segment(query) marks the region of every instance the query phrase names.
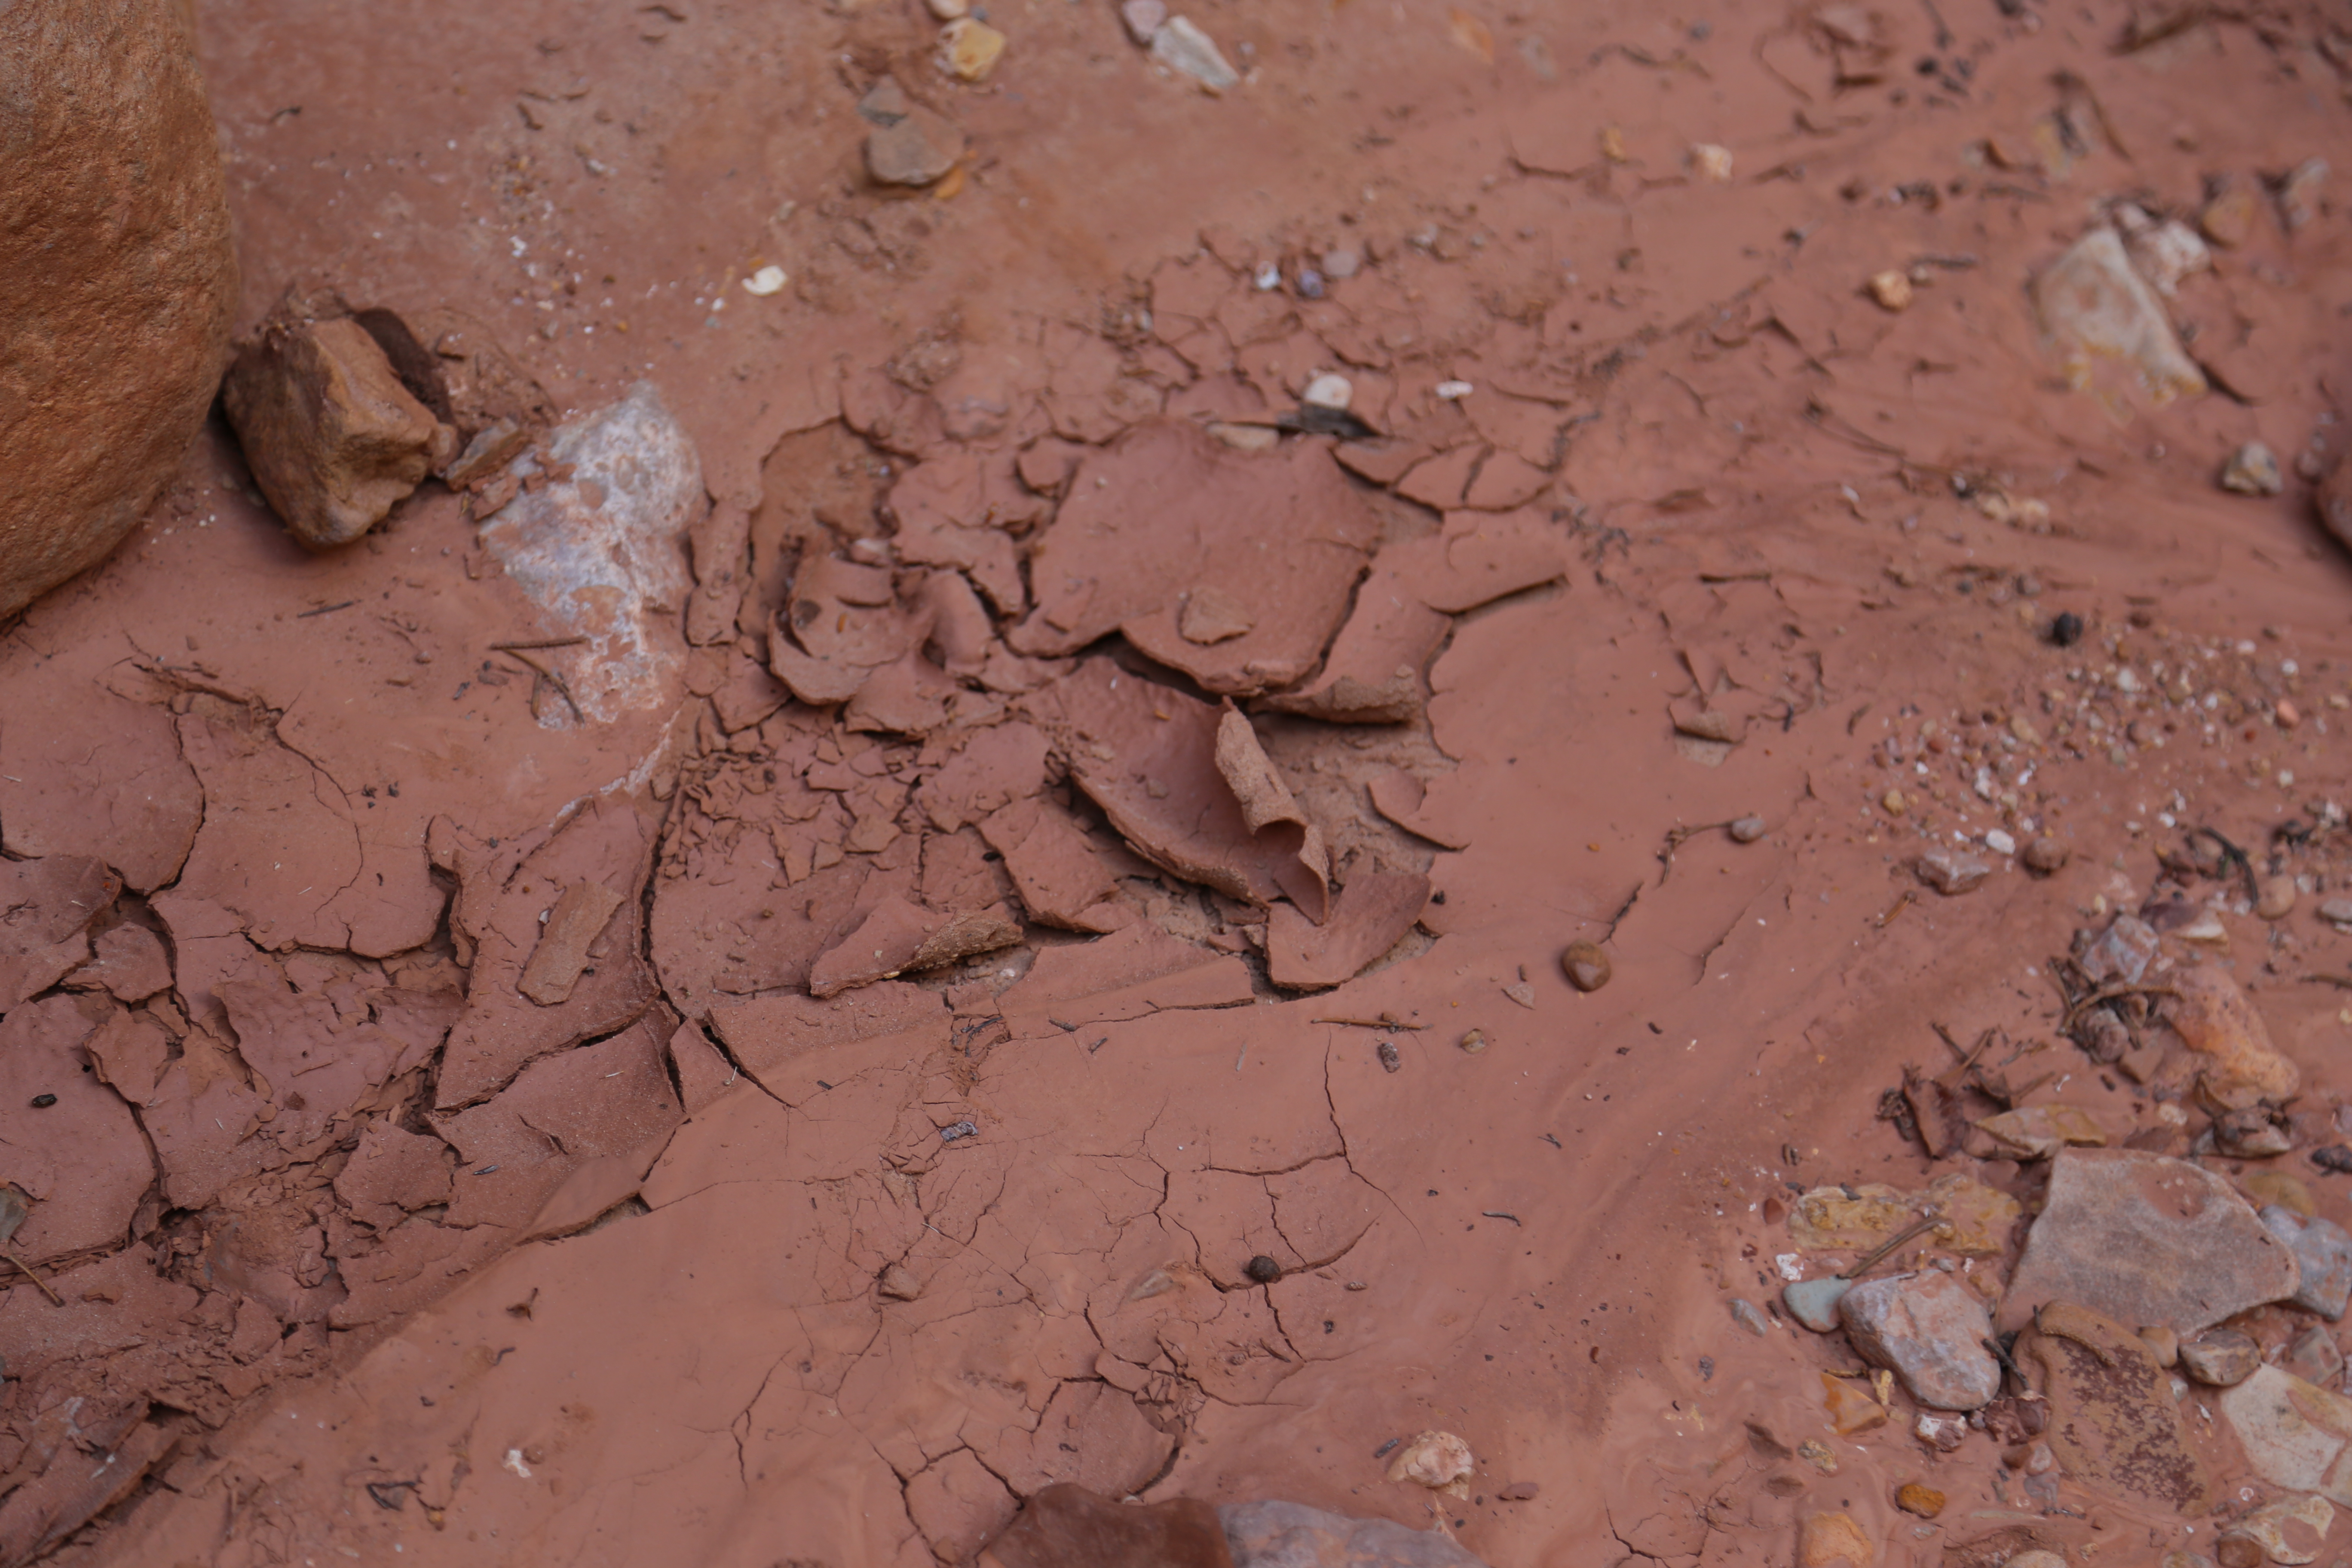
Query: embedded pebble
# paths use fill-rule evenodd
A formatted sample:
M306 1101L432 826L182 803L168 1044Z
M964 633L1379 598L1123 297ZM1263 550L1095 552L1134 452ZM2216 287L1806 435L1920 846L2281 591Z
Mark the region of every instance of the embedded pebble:
M1915 868L1919 879L1939 894L1948 897L1962 895L1974 889L1990 874L1991 866L1977 857L1953 849L1938 847L1927 851L1919 857Z
M1359 252L1351 248L1339 247L1326 251L1321 258L1321 269L1328 279L1343 280L1356 276L1361 268L1361 258Z
M1839 1470L1839 1463L1834 1454L1825 1444L1814 1439L1808 1439L1799 1445L1796 1451L1797 1457L1824 1475L1836 1475Z
M1294 278L1294 289L1300 299L1314 300L1325 298L1325 279L1319 271L1311 268L1300 268Z
M1340 411L1348 410L1352 400L1353 389L1351 382L1346 376L1331 373L1324 373L1312 377L1300 397L1302 404Z
M1376 1055L1381 1064L1386 1071L1392 1074L1401 1071L1402 1064L1400 1052L1392 1041L1383 1040L1377 1045Z
M2259 1211L2263 1225L2294 1251L2301 1272L2300 1285L2289 1300L2332 1321L2342 1320L2352 1295L2352 1236L2329 1219L2302 1215L2288 1207L2273 1204Z
M1800 1526L1799 1568L1830 1568L1831 1564L1843 1563L1851 1568L1871 1568L1877 1556L1868 1537L1849 1515L1841 1511L1808 1515Z
M2298 890L2293 876L2278 875L2263 879L2259 888L2259 894L2254 911L2258 917L2267 921L2276 921L2292 913L2297 903Z
M1468 1054L1475 1054L1485 1051L1488 1043L1481 1029L1473 1028L1463 1035L1458 1043L1460 1049Z
M1570 983L1580 992L1594 993L1609 983L1614 970L1605 952L1594 943L1580 941L1570 944L1561 954L1560 964Z
M1768 830L1768 825L1763 817L1752 816L1736 819L1727 826L1727 833L1735 842L1745 844L1754 843L1764 837Z
M1768 1337L1770 1325L1764 1313L1752 1303L1743 1299L1734 1299L1730 1304L1731 1314L1739 1324L1759 1337Z
M1731 180L1733 173L1733 156L1729 150L1718 144L1696 143L1691 149L1690 154L1692 170L1704 183L1727 184Z
M1982 837L1987 848L1996 855L2008 856L2015 853L2017 847L2013 837L1998 827L1987 831Z
M1930 1448L1942 1453L1955 1452L1963 1444L1969 1427L1966 1419L1961 1416L1922 1412L1915 1421L1914 1435Z
M1908 308L1914 299L1914 287L1908 276L1899 269L1888 269L1874 274L1868 281L1868 291L1880 306L1890 312L1900 312Z
M2237 1330L2216 1329L2179 1343L2179 1365L2191 1381L2210 1386L2231 1387L2246 1380L2261 1363L2261 1347L2248 1335Z
M1252 1257L1245 1266L1244 1272L1249 1279L1259 1284L1270 1284L1279 1280L1283 1275L1283 1269L1278 1261L1270 1256L1260 1254Z
M1441 400L1456 401L1468 396L1475 391L1474 384L1465 381L1449 380L1437 384L1433 394Z
M1803 1326L1817 1332L1827 1333L1839 1329L1838 1304L1853 1287L1853 1281L1840 1277L1826 1277L1794 1282L1783 1287L1782 1302Z
M1119 8L1120 18L1133 42L1140 46L1150 47L1158 29L1167 19L1168 13L1165 0L1124 0Z
M883 1268L877 1279L877 1290L883 1296L900 1300L915 1300L921 1295L921 1285L914 1275L903 1263L893 1262Z
M759 297L772 296L782 290L788 281L788 276L782 268L771 264L759 268L744 279L742 285L746 291Z
M1222 92L1238 85L1242 78L1225 59L1213 40L1187 17L1177 16L1169 17L1152 35L1150 47L1153 58L1170 68L1192 76L1212 91Z
M2236 449L2226 462L2220 477L2220 487L2230 492L2252 496L2274 496L2281 493L2284 487L2282 472L2277 458L2266 446L2258 442L2249 442Z
M947 69L961 80L975 82L985 79L1003 55L1007 41L1004 35L979 19L966 16L950 22L940 32L941 59Z
M1942 1512L1947 1504L1946 1494L1915 1481L1905 1484L1896 1489L1895 1500L1896 1506L1903 1510L1925 1519L1934 1519Z

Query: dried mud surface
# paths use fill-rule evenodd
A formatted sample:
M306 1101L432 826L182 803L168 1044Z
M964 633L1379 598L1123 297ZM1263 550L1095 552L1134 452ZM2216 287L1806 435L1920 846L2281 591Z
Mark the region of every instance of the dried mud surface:
M2186 1151L2179 1090L2100 1068L2063 1036L2053 957L2123 909L2248 988L2318 1119L2347 1094L2347 936L2313 911L2352 875L2343 828L2352 574L2310 503L2337 450L2352 231L2326 187L2299 227L2262 193L2240 242L2164 301L2213 390L2165 402L2105 370L2069 383L2030 283L2120 199L2185 216L2321 155L2349 168L2341 20L2319 10L1936 5L1454 9L1412 0L1194 11L1248 79L1219 98L1155 70L1107 5L1036 1L993 16L1011 49L982 85L947 79L919 5L404 6L210 0L198 10L254 329L289 287L483 323L572 422L573 467L486 528L431 483L357 546L311 556L270 518L218 419L117 557L38 603L0 640L0 1121L31 1209L0 1306L0 1560L102 1563L958 1563L1041 1487L1301 1503L1444 1530L1493 1564L1790 1563L1802 1514L1847 1512L1884 1562L1990 1568L2028 1544L2139 1560L2210 1546L2216 1521L2169 1496L2007 1471L1987 1436L1939 1456L1894 1423L1830 1438L1821 1374L1854 1370L1844 1344L1730 1309L1776 1298L1796 1190L1970 1174L2037 1205L2047 1163L1927 1150L1895 1089L1992 1031L2017 1100L2084 1107L2118 1143ZM857 103L885 73L969 137L966 162L934 192L869 184ZM1463 1435L1478 1462L1463 1499L1386 1479L1385 1444L1432 1428ZM1374 438L1266 433L1329 370ZM2189 835L2203 826L2305 891L2275 921ZM2225 1426L2187 1434L2226 1507L2257 1500ZM2226 495L2214 476L2252 438L2283 456L2284 495ZM1917 858L1959 846L1993 868L1961 897L1921 886ZM602 508L636 519L610 558L582 565L566 529ZM1570 941L1600 943L1614 978L1582 994L1558 963ZM2047 878L1985 847L1988 831L2071 851ZM2294 1155L2317 1213L2347 1221L2345 1180ZM1953 1500L1933 1523L1895 1510L1895 1489L1922 1479ZM1900 312L1864 287L1890 268L1915 279ZM2020 1236L1966 1256L2000 1275Z

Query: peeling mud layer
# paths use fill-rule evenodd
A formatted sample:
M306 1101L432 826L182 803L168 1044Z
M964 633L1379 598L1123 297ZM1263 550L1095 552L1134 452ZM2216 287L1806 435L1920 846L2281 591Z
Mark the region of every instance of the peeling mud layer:
M2249 1425L2266 1388L2329 1379L2334 1321L2284 1297L2297 1215L2347 1223L2347 1122L2352 571L2312 501L2341 452L2352 234L2342 188L2352 36L2334 11L1968 1L1779 9L1222 4L1140 48L1100 0L1003 10L1003 58L956 77L920 5L362 7L207 0L197 18L241 244L247 335L289 290L337 296L458 376L509 353L547 417L341 552L312 555L273 519L217 419L114 560L35 604L0 642L0 1124L20 1205L0 1314L0 1563L962 1563L1040 1490L1297 1504L1445 1532L1486 1563L1999 1566L2030 1548L2085 1563L2198 1553L2292 1486ZM2229 1320L2272 1364L2232 1394L2180 1384L2128 1324L2010 1290L2060 1148L2093 1142L2201 1161L2221 1205L2272 1205ZM1883 1274L1944 1268L1943 1308L2021 1329L1990 1415L1940 1415L1780 1301L1904 1234ZM1450 1490L1391 1479L1391 1449L1427 1432L1465 1440L1475 1468ZM2037 1459L2015 1378L2090 1411ZM1241 79L1214 94L1172 67L1201 36ZM868 177L908 147L949 170L925 187ZM2040 1232L2027 1281L2070 1278Z

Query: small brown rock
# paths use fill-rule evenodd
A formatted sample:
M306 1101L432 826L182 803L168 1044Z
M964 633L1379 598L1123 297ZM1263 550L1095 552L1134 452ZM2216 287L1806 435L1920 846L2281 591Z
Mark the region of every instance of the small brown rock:
M885 1297L901 1300L914 1300L921 1295L921 1283L903 1263L894 1261L884 1268L877 1278L877 1291Z
M2047 876L2063 868L2070 858L2070 852L2065 845L2055 838L2044 836L2034 838L2027 844L2021 857L2022 863L2028 871L2039 876Z
M1614 970L1605 952L1597 945L1589 942L1580 941L1568 945L1560 957L1561 967L1572 984L1580 992L1594 993L1609 983Z
M2179 1337L2175 1331L2168 1327L2141 1327L2137 1335L2149 1348L2160 1367L2169 1369L2179 1364Z
M1476 1054L1482 1052L1487 1047L1488 1042L1481 1030L1474 1028L1463 1034L1458 1043L1460 1049L1468 1054Z
M2249 184L2234 184L2215 195L2205 205L2199 218L2199 227L2210 242L2231 249L2244 245L2251 237L2260 211L2259 198Z
M1840 1466L1834 1453L1825 1445L1815 1439L1808 1439L1798 1445L1796 1456L1825 1476L1838 1474Z
M2238 447L2225 464L2219 479L2221 488L2233 493L2254 496L2276 496L2284 489L2283 478L2277 458L2265 445L2252 441Z
M1728 824L1727 831L1735 843L1750 844L1762 838L1768 831L1768 825L1763 817L1751 816L1737 819Z
M965 137L959 128L942 115L903 98L904 110L887 123L877 123L866 138L865 153L867 171L877 183L918 187L929 185L948 174L963 155Z
M2290 915L2297 903L2298 890L2294 877L2285 875L2277 875L2263 879L2260 886L2255 910L2256 916L2267 921L2275 921Z
M297 540L311 550L335 549L363 535L427 475L436 451L455 440L399 380L383 351L363 328L347 317L310 322L288 312L275 317L241 350L222 388L223 403L257 485Z
M1507 1485L1498 1489L1496 1495L1499 1501L1530 1501L1539 1495L1540 1489L1538 1483L1528 1481L1518 1481Z
M974 17L965 16L950 21L940 31L941 62L960 79L977 82L985 79L995 66L1006 48L1005 35Z
M2215 1556L2221 1568L2263 1568L2266 1555L2261 1543L2252 1535L2237 1531L2221 1534L2216 1541L2214 1548Z
M1847 1436L1885 1424L1888 1417L1887 1409L1853 1382L1824 1373L1822 1376L1825 1405L1834 1432L1840 1436Z
M1386 1476L1392 1481L1409 1481L1428 1489L1460 1495L1467 1494L1467 1479L1475 1468L1475 1458L1465 1440L1452 1433L1433 1430L1421 1432L1401 1447L1391 1461Z
M2261 1347L2248 1335L2237 1330L2213 1329L2179 1344L2179 1365L2191 1381L2211 1386L2229 1387L2243 1382L2261 1363Z
M1895 1499L1897 1508L1925 1519L1934 1519L1942 1512L1947 1503L1946 1494L1915 1481L1905 1484L1896 1489Z

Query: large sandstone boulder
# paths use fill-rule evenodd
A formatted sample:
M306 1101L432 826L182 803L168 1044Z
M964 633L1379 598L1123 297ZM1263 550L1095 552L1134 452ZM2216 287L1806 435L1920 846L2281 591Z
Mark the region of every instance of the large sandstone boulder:
M220 157L194 56L190 14L181 0L25 0L0 6L0 439L9 479L0 489L0 619L105 557L137 521L169 478L205 417L222 372L237 287Z

